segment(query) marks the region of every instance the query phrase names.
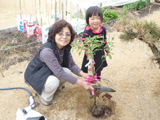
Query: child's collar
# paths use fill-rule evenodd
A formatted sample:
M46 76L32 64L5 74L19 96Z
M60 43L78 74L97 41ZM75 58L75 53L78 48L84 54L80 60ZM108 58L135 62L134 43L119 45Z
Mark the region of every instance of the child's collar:
M90 27L90 26L89 24L86 28L86 30L92 29L91 30L97 33L100 33L102 28L102 23L99 28L98 32L97 32Z

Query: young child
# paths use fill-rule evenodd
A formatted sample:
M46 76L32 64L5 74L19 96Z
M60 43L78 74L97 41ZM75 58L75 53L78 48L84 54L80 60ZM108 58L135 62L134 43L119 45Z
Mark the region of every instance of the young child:
M83 42L88 39L85 39L90 36L91 37L96 36L94 35L102 36L102 38L98 38L97 40L104 40L104 44L105 45L101 46L101 50L96 51L96 54L94 56L94 60L95 62L90 63L90 66L88 67L93 66L91 67L95 66L95 70L97 74L97 76L100 76L101 74L102 69L108 65L106 60L104 57L102 60L102 56L106 53L104 51L104 47L107 42L106 34L106 30L104 26L102 26L103 16L103 14L101 10L98 6L92 6L88 8L86 12L86 22L88 26L85 28L82 39ZM85 53L83 60L82 67L82 71L87 72L88 72L88 68L84 66L90 61L91 57L90 57L87 59L86 51L87 52L86 50ZM107 50L106 51L107 53Z

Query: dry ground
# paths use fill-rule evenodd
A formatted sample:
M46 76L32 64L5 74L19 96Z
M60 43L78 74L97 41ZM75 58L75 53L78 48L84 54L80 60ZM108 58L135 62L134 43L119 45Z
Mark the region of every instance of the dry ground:
M141 42L136 40L132 42L128 43L123 43L119 38L120 32L113 31L115 32L109 32L108 36L115 37L115 42L113 50L114 55L112 59L107 58L109 66L102 71L102 81L99 83L104 86L111 87L117 91L114 93L110 93L112 96L112 102L116 103L114 115L105 120L160 120L160 97L158 93L157 93L160 86L160 70L156 64L151 61L151 58L153 55L151 51L147 45ZM33 109L37 111L46 116L48 120L97 120L90 114L90 108L94 100L89 98L88 92L82 88L76 85L72 85L67 82L66 88L59 92L57 92L52 103L52 105L47 107L41 104ZM10 90L6 91L0 91L0 120L16 120L16 112L18 108L22 108L28 106L28 93L23 90ZM24 72L29 62L30 61L24 61L17 64L10 66L8 70L3 71L5 78L0 73L0 88L15 87L24 87L30 90L36 102L40 102L37 95L33 89L24 83ZM160 27L159 15L160 17L160 11L156 11L152 14L140 19L149 21L151 20L156 22ZM83 54L79 56L75 50L72 54L75 61L80 68L82 62ZM100 96L98 100L98 104L107 104L107 102L103 102Z

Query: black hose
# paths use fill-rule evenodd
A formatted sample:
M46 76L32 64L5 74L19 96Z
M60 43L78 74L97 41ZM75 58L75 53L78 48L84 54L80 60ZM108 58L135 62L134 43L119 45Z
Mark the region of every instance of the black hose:
M12 87L10 88L0 88L0 90L5 90L18 89L22 89L26 90L29 94L29 96L32 96L30 91L26 88L22 87Z

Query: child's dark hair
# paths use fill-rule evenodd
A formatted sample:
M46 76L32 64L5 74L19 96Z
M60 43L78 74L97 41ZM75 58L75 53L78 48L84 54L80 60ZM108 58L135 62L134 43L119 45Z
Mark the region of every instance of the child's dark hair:
M101 7L96 6L92 6L88 8L86 12L86 22L89 26L89 17L93 16L91 15L96 15L100 16L101 22L103 22L103 13L100 8Z

